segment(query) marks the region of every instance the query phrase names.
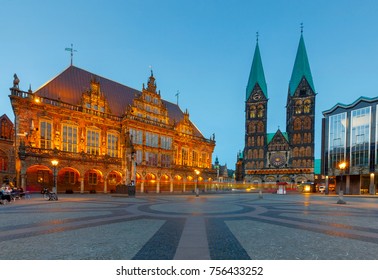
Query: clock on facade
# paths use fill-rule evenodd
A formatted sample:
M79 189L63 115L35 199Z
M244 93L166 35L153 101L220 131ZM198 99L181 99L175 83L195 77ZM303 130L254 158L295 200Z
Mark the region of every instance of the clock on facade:
M286 161L286 159L284 155L280 153L275 153L271 155L270 159L270 163L274 166L278 167L284 165Z
M260 93L256 93L253 95L253 99L255 100L259 100L261 98L261 94Z

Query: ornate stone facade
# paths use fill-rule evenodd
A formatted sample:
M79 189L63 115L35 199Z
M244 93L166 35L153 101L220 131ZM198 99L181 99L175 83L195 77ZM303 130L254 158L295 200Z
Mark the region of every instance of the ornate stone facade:
M147 84L139 91L112 81L71 65L66 70L34 92L30 88L27 92L19 89L18 83L11 88L10 98L15 117L16 136L15 147L18 156L16 161L17 180L21 186L31 191L38 191L44 186L52 186L53 178L51 159L58 159L57 176L57 192L71 191L76 192L105 192L115 191L117 185L136 181L137 191L151 191L155 192L170 191L189 191L194 188L196 176L194 169L201 171L198 180L204 186L210 185L216 177L216 171L211 168L212 156L215 145L215 139L206 139L190 120L188 111L182 112L177 105L163 100L157 88L152 71Z
M8 116L4 114L0 118L0 177L1 183L6 182L10 182L14 183L15 179L15 166L14 143L14 126Z

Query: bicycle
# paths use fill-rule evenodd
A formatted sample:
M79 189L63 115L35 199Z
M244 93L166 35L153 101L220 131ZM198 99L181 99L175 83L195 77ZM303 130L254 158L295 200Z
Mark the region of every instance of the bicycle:
M52 201L51 200L55 201L58 200L58 197L56 193L52 192L51 193L47 187L46 187L40 192L43 194L43 198L46 200Z

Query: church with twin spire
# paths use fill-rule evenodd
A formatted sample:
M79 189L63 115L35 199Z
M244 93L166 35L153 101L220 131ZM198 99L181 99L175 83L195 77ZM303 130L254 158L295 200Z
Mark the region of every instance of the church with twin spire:
M237 172L236 180L257 184L273 182L290 184L314 181L314 150L315 116L315 100L316 94L304 41L302 29L293 69L288 88L286 107L286 132L279 129L273 133L267 132L268 114L268 92L259 45L257 37L255 50L246 90L245 113L245 143L244 150L238 155Z

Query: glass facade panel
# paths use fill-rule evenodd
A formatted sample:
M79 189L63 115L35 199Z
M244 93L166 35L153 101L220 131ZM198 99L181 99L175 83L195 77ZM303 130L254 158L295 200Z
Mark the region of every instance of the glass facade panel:
M350 163L351 167L369 166L369 161L370 139L370 131L371 111L371 107L367 107L351 111L351 158Z
M346 150L346 128L347 122L346 113L343 113L335 115L329 117L329 142L328 149L329 153L328 160L328 165L331 170L337 168L338 163L345 160Z

